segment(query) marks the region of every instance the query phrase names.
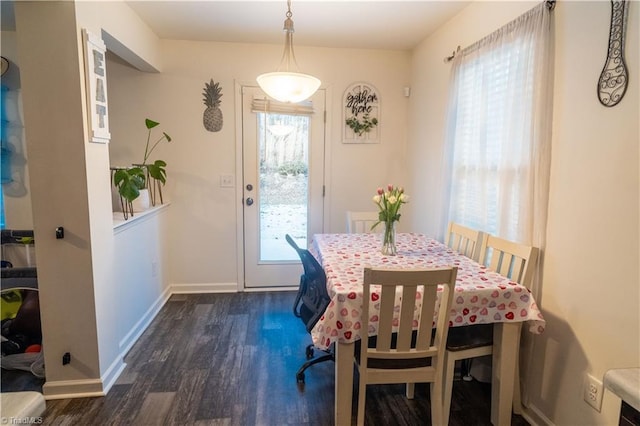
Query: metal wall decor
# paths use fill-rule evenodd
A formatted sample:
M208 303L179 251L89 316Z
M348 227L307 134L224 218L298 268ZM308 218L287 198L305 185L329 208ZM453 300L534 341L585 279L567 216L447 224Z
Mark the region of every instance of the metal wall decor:
M220 109L222 93L222 89L219 83L214 83L212 78L208 84L206 81L203 93L204 98L203 101L206 107L205 111L203 113L203 124L206 130L212 132L217 132L221 130L223 125L223 115L221 109Z
M343 98L343 143L379 143L380 101L378 90L371 83L358 82L351 85L345 90Z
M612 107L618 104L623 97L626 91L628 83L628 71L624 60L625 32L627 18L628 4L626 0L611 0L611 19L607 58L599 79L597 90L600 103L606 107Z

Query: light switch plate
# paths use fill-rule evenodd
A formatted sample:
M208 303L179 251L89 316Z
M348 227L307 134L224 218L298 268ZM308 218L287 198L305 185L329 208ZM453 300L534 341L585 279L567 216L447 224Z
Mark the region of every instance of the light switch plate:
M220 175L220 187L225 188L233 188L235 185L234 180L234 176L232 175Z

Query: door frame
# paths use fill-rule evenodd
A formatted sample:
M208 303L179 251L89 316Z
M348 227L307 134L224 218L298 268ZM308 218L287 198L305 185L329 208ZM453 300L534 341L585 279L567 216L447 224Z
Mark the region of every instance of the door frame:
M245 287L245 280L244 267L245 262L244 247L244 193L243 170L243 104L242 93L243 87L259 87L254 81L240 80L234 80L235 126L235 142L236 148L235 157L235 196L236 226L237 292L264 291L289 291L298 287L271 287L249 288ZM332 98L331 87L319 87L325 91L324 171L324 196L322 226L323 233L329 228L331 197L331 154L331 142L334 138L331 124Z

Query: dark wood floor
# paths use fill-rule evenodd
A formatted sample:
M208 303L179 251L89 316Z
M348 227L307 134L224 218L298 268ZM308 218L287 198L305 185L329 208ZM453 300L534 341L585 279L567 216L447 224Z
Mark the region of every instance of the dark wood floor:
M290 425L333 425L333 362L318 364L307 370L305 386L298 387L294 374L305 359L304 348L311 341L302 324L292 313L293 293L288 292L174 295L124 359L128 366L106 397L48 401L43 424L60 425ZM367 425L409 425L430 424L429 390L426 385L416 385L416 398L408 401L404 396L404 385L370 386L367 395ZM450 425L490 425L490 386L477 382L455 381ZM32 389L41 390L42 383L27 373L2 371L2 391ZM522 417L513 415L512 425L529 425Z

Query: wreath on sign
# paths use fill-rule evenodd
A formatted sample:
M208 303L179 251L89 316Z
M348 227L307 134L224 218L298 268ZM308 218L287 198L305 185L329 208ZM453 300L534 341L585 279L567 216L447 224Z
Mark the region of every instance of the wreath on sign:
M377 117L370 118L368 113L363 115L361 122L355 115L345 120L345 123L351 128L353 132L360 136L371 131L378 123Z

